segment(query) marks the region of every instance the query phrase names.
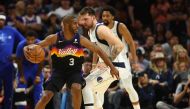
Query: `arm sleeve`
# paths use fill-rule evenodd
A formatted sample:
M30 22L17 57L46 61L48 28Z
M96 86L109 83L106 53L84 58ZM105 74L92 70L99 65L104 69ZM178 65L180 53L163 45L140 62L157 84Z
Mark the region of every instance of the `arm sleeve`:
M24 36L18 31L15 29L13 29L15 38L15 42L17 45L20 41L24 40Z
M19 43L16 49L16 57L19 58L23 57L24 56L23 51L24 46L24 42L23 41Z

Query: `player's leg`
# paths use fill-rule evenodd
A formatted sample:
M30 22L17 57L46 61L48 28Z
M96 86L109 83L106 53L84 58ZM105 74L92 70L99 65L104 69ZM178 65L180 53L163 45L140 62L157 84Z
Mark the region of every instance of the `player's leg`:
M50 101L54 94L53 92L49 90L45 90L41 98L38 102L35 107L35 109L45 109L45 107L49 101Z
M32 72L24 71L24 75L23 75L26 81L26 83L22 83L19 81L21 76L19 72L17 76L18 81L17 88L16 86L14 95L15 101L14 105L15 103L15 107L16 105L18 109L25 109L27 105L26 95L27 97L26 92L26 90L28 85L27 85L29 78L29 77L31 73Z
M83 97L84 101L85 109L95 109L95 106L97 109L101 109L104 101L104 94L105 92L108 88L111 83L116 80L116 78L112 78L111 74L110 76L110 70L108 68L102 69L98 69L98 68L94 70L93 71L90 75L89 74L86 78L86 85L83 89L82 91L83 93Z
M54 93L55 93L61 90L65 83L66 82L65 75L56 75L56 73L53 73L49 81L46 83L48 85L45 87L45 91L44 91L42 96L40 100L38 102L35 107L35 109L45 109L45 107L49 102L54 95Z
M103 109L104 97L104 93L96 93L94 94L95 102L95 106L94 104L95 109Z
M67 82L68 88L72 89L69 91L71 91L72 101L72 105L74 109L80 109L82 100L81 89L82 91L82 82L83 78L82 77L82 73L80 72L76 72L68 76L68 80Z
M125 88L129 95L130 100L132 103L134 109L140 109L139 98L137 93L133 86L132 81L132 76L130 72L130 71L127 70L123 68L118 68L120 75L120 79L121 85Z
M72 101L73 104L72 105L74 109L80 109L81 104L82 100L81 93L81 84L77 83L73 83L71 86L71 89Z
M86 81L86 85L82 90L83 99L84 103L85 109L94 109L94 98L92 89L91 85L92 85L94 84L90 84L89 85L90 81Z
M3 109L12 109L12 105L13 93L13 84L14 70L13 66L9 65L11 66L6 67L3 72L3 80L4 92L4 96Z

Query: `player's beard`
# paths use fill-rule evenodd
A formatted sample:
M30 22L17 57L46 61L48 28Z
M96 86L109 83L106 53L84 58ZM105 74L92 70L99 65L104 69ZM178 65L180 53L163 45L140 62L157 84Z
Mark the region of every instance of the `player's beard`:
M103 21L104 25L108 26L109 24L110 23L106 20Z

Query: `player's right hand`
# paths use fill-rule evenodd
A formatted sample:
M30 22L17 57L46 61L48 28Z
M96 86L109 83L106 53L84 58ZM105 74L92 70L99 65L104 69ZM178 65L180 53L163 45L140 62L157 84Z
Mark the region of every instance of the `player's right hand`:
M114 75L118 80L119 78L119 72L115 67L111 69L110 72L113 78L114 78Z
M20 83L22 84L26 84L26 80L25 80L24 76L21 76L19 80Z

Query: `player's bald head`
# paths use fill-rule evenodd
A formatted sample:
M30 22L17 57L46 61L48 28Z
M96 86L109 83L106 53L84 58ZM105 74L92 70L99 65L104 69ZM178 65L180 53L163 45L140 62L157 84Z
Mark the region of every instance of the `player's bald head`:
M75 20L77 20L77 17L73 15L65 15L62 19L62 21L63 25L68 24L69 24Z

